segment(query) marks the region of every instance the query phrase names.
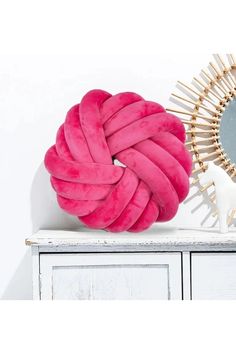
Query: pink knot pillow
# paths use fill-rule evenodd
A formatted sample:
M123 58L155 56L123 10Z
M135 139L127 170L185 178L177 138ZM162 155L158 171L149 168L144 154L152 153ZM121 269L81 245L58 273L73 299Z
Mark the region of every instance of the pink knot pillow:
M78 216L81 222L91 228L108 230L114 232L128 231L135 232L143 231L156 221L167 221L174 217L177 211L179 203L187 196L189 189L189 176L191 172L191 157L184 145L185 139L185 130L181 121L173 115L166 112L164 108L157 103L145 100L137 94L128 92L113 95L101 90L92 90L83 97L81 103L71 108L67 114L64 124L59 128L56 139L56 144L47 151L45 158L45 165L51 176L51 183L57 194L58 202L61 208L70 214Z

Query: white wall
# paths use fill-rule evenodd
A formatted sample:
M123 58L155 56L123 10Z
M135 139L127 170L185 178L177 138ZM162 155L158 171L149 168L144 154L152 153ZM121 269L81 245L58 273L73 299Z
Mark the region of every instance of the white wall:
M234 23L233 11L227 11L226 17L221 17L220 8L213 11L206 3L203 9L198 1L198 7L193 9L190 1L165 1L162 5L157 1L110 1L44 1L8 1L1 7L0 22L0 42L1 46L0 71L0 158L1 172L0 176L1 194L0 299L27 299L32 297L30 253L24 243L24 239L40 228L76 228L78 224L77 220L68 216L59 210L49 183L49 178L42 164L43 157L47 148L54 143L56 130L63 121L67 110L74 104L78 102L86 91L95 88L101 88L112 93L123 91L136 91L148 99L157 101L166 106L170 106L168 99L175 86L177 79L189 82L211 58L211 52L236 52L233 47ZM206 214L208 206L190 212L199 202L195 201L182 206L178 215L173 222L177 225L196 226L200 224ZM221 18L221 25L209 28L210 18ZM224 8L229 9L224 1Z

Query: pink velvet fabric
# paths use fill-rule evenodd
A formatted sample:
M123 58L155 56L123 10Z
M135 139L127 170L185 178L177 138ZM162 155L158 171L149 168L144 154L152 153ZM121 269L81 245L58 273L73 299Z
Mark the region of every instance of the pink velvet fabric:
M174 217L180 204L187 196L189 189L189 178L191 171L191 156L184 146L185 138L185 129L180 120L172 114L167 113L163 107L157 103L144 100L141 96L131 92L120 93L114 96L102 90L92 90L83 97L81 103L71 108L66 117L64 124L59 128L56 139L56 144L47 151L45 158L45 165L51 176L51 183L57 194L58 202L61 208L70 214L78 216L82 223L91 228L108 230L114 232L128 231L135 232L143 231L156 221L167 221ZM116 159L122 163L117 166Z

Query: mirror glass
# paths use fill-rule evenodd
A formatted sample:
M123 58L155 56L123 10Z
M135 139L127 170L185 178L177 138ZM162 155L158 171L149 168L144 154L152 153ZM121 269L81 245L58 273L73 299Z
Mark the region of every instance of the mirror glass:
M236 100L235 98L231 101L230 101L223 114L221 118L219 137L220 135L220 141L223 149L230 159L232 163L236 163Z

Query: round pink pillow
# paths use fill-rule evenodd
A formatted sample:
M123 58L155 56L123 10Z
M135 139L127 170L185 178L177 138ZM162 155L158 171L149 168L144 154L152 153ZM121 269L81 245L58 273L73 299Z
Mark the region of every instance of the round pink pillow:
M92 90L83 97L81 103L71 108L67 114L66 119L58 131L55 145L48 150L45 157L45 165L51 176L51 183L57 194L58 202L61 208L70 214L78 216L81 222L91 228L108 230L114 232L128 231L135 232L143 231L156 221L167 221L174 217L177 211L179 203L187 196L189 189L189 178L191 171L191 156L184 146L185 138L185 130L181 121L173 115L166 112L164 108L157 103L145 100L137 94L128 92L113 95L101 90Z

